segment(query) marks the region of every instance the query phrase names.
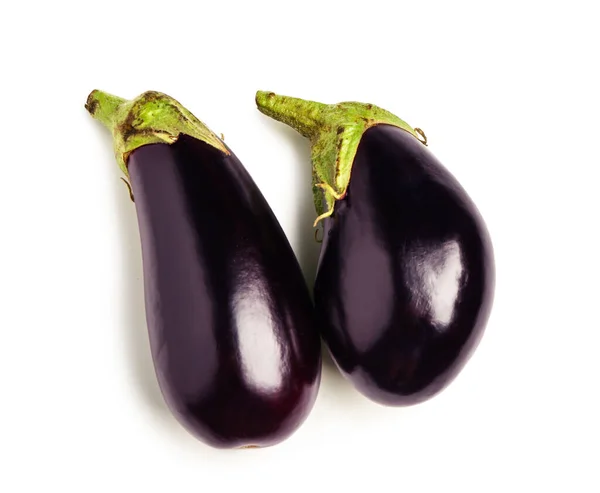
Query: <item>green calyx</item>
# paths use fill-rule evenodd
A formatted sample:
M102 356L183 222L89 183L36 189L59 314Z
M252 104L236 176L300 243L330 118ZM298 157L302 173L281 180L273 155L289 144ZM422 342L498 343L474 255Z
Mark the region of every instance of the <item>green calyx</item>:
M230 154L223 142L203 123L177 101L166 94L154 91L147 91L131 101L97 90L93 90L88 97L85 107L90 114L106 126L113 135L115 155L120 168L128 177L127 162L130 153L141 146L158 143L172 144L183 134L196 138L227 154Z
M384 124L395 126L409 133L426 145L425 135L420 129L411 127L405 122L391 113L374 105L356 102L346 102L330 105L301 99L278 95L271 92L260 91L256 92L256 104L262 113L290 126L306 137L310 138L313 170L313 190L315 205L318 216L314 224L333 214L336 201L345 198L350 179L352 165L362 136L367 129L375 125Z

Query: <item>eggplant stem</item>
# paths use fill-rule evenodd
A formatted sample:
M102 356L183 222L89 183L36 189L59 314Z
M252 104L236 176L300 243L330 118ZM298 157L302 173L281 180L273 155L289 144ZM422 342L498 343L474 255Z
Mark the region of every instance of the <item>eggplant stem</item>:
M257 91L256 96L256 103L259 110L264 114L293 128L311 141L311 149L314 201L317 214L315 225L321 220L333 214L335 201L343 199L348 189L354 159L364 132L371 127L382 124L394 126L406 131L426 146L427 140L422 130L414 129L404 121L388 111L375 105L357 102L345 102L329 105L313 101L279 95L265 91Z
M259 110L264 114L293 128L307 138L311 138L318 133L320 128L323 124L324 109L328 106L322 103L286 96L278 95L272 92L264 91L257 91L256 96L256 103Z
M115 119L118 108L127 101L122 98L96 89L91 92L88 97L85 106L86 109L91 115L93 117L99 121L110 130L112 130L115 123Z
M92 116L102 122L113 134L115 156L124 176L128 176L127 161L129 154L139 147L150 144L162 143L171 144L177 141L181 135L187 135L206 143L226 155L231 153L222 141L211 130L180 103L168 95L154 91L147 91L131 101L97 90L93 90L88 97L85 107Z

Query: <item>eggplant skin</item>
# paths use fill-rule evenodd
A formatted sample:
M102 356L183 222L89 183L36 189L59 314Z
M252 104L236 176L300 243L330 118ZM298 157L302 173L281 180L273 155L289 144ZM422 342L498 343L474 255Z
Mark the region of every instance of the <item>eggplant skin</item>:
M492 245L485 225L476 207L457 181L418 140L405 131L390 125L378 125L367 130L362 137L354 161L346 198L337 202L334 216L325 220L323 241L315 285L315 303L327 344L334 359L341 370L364 395L384 405L411 405L426 400L440 391L457 375L479 342L491 310L495 280L495 271Z
M162 393L173 414L195 436L214 447L229 448L273 445L291 435L305 419L313 406L319 386L321 369L320 340L313 307L296 258L277 220L253 180L233 153L229 156L196 139L183 135L173 144L153 144L140 147L130 154L128 168L137 211L142 247L146 315L154 364Z

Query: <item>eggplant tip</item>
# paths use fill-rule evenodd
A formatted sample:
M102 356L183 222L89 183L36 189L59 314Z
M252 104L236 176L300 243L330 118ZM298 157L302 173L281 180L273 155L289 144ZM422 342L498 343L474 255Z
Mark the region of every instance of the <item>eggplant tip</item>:
M277 95L273 92L271 91L259 91L261 90L257 91L255 97L255 101L258 107L260 107L264 105L266 101L275 97Z

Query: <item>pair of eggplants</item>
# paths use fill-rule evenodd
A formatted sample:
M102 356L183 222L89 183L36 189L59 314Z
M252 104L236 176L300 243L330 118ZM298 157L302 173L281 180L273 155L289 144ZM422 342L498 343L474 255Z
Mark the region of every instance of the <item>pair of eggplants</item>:
M317 220L323 222L323 238L315 285L313 306L297 260L273 212L246 170L227 145L177 101L162 93L148 91L130 102L97 90L89 95L85 108L112 131L118 164L129 181L136 208L142 245L146 312L152 355L161 391L174 416L196 437L218 448L264 447L284 440L303 423L315 402L321 375L320 334L324 339L340 371L366 396L385 405L407 405L421 402L443 389L460 371L479 341L491 309L495 276L491 242L483 220L463 188L427 149L424 134L390 113L373 105L353 102L329 105L258 91L256 101L260 111L299 130L312 144L313 183Z

